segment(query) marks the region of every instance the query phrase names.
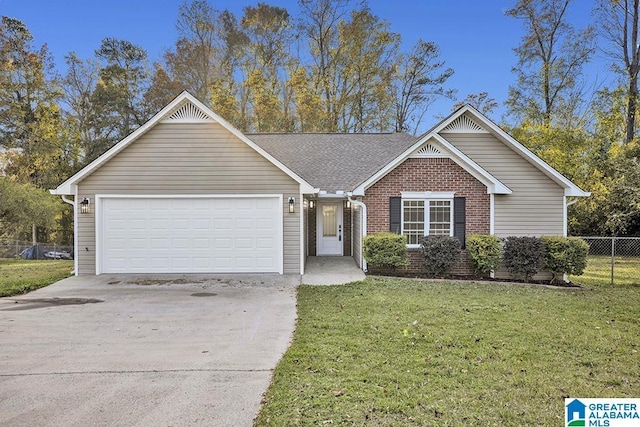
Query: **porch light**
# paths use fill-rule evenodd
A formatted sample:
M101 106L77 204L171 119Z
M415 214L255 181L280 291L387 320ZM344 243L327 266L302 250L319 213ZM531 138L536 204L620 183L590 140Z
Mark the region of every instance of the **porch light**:
M351 208L351 204L350 200L345 200L345 204L344 204L346 209L350 209Z
M314 208L315 204L314 200L310 200L309 203L309 208L312 209Z
M289 197L288 201L289 207L289 213L294 213L295 198L293 197Z
M80 211L82 214L86 214L90 212L90 199L88 198L84 198L80 203Z

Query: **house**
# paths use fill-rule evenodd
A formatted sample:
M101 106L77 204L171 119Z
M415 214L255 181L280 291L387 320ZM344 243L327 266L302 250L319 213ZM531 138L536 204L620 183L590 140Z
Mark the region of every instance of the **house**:
M462 107L421 137L398 133L376 134L244 134L185 92L125 139L50 192L74 205L76 274L131 273L199 273L258 272L303 274L307 256L352 256L360 268L367 269L361 251L363 236L387 229L407 236L412 262L407 271L419 270L418 241L424 234L446 234L463 239L471 233L488 233L503 237L514 235L566 235L566 213L570 198L589 195L546 164L471 106ZM469 271L463 259L458 270Z
M566 406L567 420L567 424L574 420L585 420L586 405L579 400L575 399ZM584 423L580 424L584 426Z

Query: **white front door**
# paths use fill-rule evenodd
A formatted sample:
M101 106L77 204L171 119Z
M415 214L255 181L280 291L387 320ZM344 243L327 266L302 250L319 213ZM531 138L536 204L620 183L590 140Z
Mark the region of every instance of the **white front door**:
M343 210L342 201L337 202L323 202L318 204L317 215L317 255L343 255Z

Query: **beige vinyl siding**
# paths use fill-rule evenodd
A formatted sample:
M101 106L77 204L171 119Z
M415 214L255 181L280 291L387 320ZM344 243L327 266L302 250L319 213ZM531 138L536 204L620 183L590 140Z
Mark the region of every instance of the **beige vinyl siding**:
M79 274L95 274L95 208L94 204L96 194L134 194L157 195L215 194L283 194L284 272L296 274L300 273L300 210L298 205L294 214L288 213L288 197L295 197L298 202L300 190L298 183L220 125L212 123L159 123L78 184L78 198L91 197L91 214L80 214L78 228L79 256Z
M564 226L564 189L514 151L491 134L475 133L462 134L444 133L443 137L512 190L513 194L494 196L494 231L496 236L503 237L514 235L524 236L563 235Z

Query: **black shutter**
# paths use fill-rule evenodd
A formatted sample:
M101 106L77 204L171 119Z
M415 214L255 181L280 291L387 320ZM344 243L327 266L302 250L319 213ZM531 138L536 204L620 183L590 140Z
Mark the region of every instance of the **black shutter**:
M466 199L463 197L455 197L454 200L453 214L454 216L454 237L459 238L462 248L465 248L465 231Z
M392 233L399 234L401 233L401 197L389 197L389 219L390 227L389 231Z

